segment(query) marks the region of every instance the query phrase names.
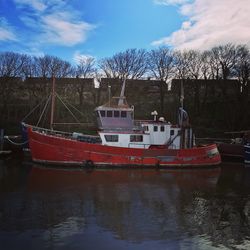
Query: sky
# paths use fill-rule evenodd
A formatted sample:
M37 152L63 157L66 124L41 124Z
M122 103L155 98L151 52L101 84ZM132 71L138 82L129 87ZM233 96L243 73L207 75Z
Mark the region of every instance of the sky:
M93 57L98 60L103 58L110 57L119 52L134 48L150 50L164 45L174 49L191 49L206 50L218 45L229 43L250 45L250 0L0 0L0 52L10 51L37 56L49 55L56 56L71 63L77 63L80 58Z

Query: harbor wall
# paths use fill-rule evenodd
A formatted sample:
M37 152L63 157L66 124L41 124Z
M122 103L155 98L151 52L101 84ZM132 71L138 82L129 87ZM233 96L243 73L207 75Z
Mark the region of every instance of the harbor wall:
M249 129L250 120L249 97L249 90L243 90L238 81L234 80L180 80L174 79L169 87L164 81L146 79L148 80L126 80L126 94L128 104L135 106L135 117L138 119L151 119L151 112L155 110L168 121L175 123L177 118L177 113L180 103L181 86L183 86L184 92L184 108L188 111L192 125L204 133L226 131L241 129ZM0 120L0 127L4 128L7 133L17 132L19 128L19 124L34 107L39 106L30 116L26 118L26 121L32 124L36 124L39 119L40 115L44 110L44 106L51 92L52 78L29 78L25 79L17 78L2 78L0 80L0 109L1 113ZM95 119L94 110L96 106L101 105L109 101L109 96L119 96L122 83L120 79L115 79L103 78L98 80L98 88L93 78L58 78L56 81L56 92L60 98L56 102L55 120L60 121L68 122L72 121L72 117L65 106L73 105L78 111L74 114L88 127L95 128ZM48 119L49 115L44 114L43 123L48 123ZM49 113L49 103L46 112Z

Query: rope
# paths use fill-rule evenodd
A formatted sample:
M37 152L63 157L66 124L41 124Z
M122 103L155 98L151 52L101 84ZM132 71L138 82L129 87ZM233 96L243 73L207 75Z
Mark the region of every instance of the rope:
M29 117L42 103L47 99L45 97L41 102L34 107L22 120L23 121Z
M64 100L68 105L77 111L82 115L84 116L84 113L83 113L73 105L71 104L66 100Z
M37 127L40 122L44 114L45 110L46 110L51 97L51 94L50 94L46 102L43 110L36 125Z
M42 111L38 121L36 125L37 126L39 125L43 117L45 121L45 117L44 114L48 112L47 108L50 100L51 98L51 93L47 99L47 101L45 97L38 105L37 105L24 117L22 121L24 121L26 119L46 100L45 105ZM78 123L80 123L80 122L77 118L68 107L66 104L66 103L72 108L76 111L80 113L83 117L84 116L84 112L83 114L82 112L67 101L64 102L56 92L56 96L65 107Z
M66 100L64 100L65 103L76 111L84 117L84 116L87 115L82 112L77 108ZM57 97L59 98L58 94L56 92ZM86 118L87 123L89 119ZM78 123L80 123L79 121ZM62 103L62 100L61 101Z
M78 112L84 117L84 113L82 112L73 105L69 103L69 102L65 100L70 107L71 107ZM90 119L86 118L86 121L89 122L89 120ZM85 115L86 115L86 114L85 113Z
M71 111L63 101L57 93L56 94L57 97L65 107L70 113L79 124L80 122L77 118Z
M5 135L4 139L7 139L11 144L19 146L23 145L29 142L28 141L28 140L24 142L20 143L15 142L8 138L10 137L6 136Z

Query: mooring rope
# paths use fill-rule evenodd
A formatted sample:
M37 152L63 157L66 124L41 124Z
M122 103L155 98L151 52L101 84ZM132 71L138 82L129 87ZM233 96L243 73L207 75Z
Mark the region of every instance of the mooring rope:
M8 137L10 136L4 136L4 139L7 139L11 144L19 146L23 145L29 142L28 141L27 139L25 142L19 143L13 141Z

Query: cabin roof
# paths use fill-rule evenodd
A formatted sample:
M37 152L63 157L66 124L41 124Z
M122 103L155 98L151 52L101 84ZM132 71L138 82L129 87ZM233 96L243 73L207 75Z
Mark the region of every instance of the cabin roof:
M128 104L126 100L126 97L112 97L109 102L106 103L102 105L97 107L95 110L122 110L131 111L133 110ZM119 103L119 99L120 101L122 98L123 102L124 103Z

